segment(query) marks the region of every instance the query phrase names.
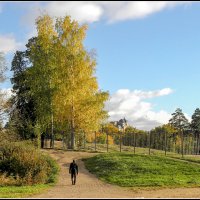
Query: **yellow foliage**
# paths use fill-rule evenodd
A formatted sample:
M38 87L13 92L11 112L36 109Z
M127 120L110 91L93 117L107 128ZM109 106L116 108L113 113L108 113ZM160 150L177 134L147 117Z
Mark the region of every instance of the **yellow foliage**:
M112 136L109 135L108 138L108 144L113 145L114 144L114 140Z
M86 135L86 140L91 143L92 142L94 141L95 137L94 133L91 133Z
M106 142L107 138L106 133L98 132L96 132L96 139L97 143L101 143L106 144ZM88 142L95 142L95 134L94 132L89 134L88 134L86 138ZM110 135L108 135L108 144L114 144L114 140L112 136Z
M30 59L33 66L28 69L30 83L31 93L36 106L37 121L42 127L51 123L51 117L53 114L54 121L58 122L62 125L67 123L70 124L71 134L73 135L80 130L87 132L98 130L101 121L107 117L107 113L104 109L104 103L108 98L108 92L102 92L99 88L95 73L96 71L96 58L89 53L85 48L83 43L86 36L87 25L80 25L76 20L71 20L71 16L66 16L62 18L57 18L54 25L53 20L49 15L44 15L37 18L36 23L38 34L36 38L31 43L29 47Z

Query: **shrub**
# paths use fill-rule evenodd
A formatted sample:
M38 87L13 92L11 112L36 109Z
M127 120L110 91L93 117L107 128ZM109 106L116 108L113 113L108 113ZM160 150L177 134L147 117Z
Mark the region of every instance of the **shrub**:
M16 178L15 180L12 176L8 177L6 173L2 173L1 175L0 173L0 186L7 186L16 185Z
M50 183L55 181L55 178L58 171L58 167L54 160L48 156L43 154L37 150L30 142L26 142L7 142L1 143L0 156L0 170L1 178L7 180L9 177L12 183L14 177L15 183L14 185L30 185L42 183ZM6 181L3 182L6 183ZM6 172L6 177L5 175Z

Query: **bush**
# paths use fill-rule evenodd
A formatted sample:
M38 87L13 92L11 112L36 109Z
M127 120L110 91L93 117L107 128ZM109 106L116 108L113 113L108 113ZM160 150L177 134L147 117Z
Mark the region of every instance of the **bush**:
M106 135L104 132L103 134L99 134L96 139L97 139L97 143L104 144L106 144Z
M13 179L15 181L14 185L30 185L42 183L50 183L55 182L55 178L58 171L58 167L55 161L47 155L44 155L38 150L29 142L1 142L0 157L0 175L1 175L0 179L4 179L7 181L0 181L0 185L7 183L8 184L13 183ZM10 178L10 182L6 179Z
M1 130L0 131L0 147L2 142L7 142L5 141L10 142L19 141L20 139L19 135L18 135L14 132L10 130L5 129Z

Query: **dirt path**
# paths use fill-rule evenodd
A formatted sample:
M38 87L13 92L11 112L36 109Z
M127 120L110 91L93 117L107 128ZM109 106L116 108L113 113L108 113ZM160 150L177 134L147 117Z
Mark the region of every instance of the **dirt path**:
M82 161L81 162L81 158L93 156L95 155L95 153L81 152L65 152L61 150L46 150L54 159L56 159L61 169L58 182L55 187L50 189L44 193L30 197L31 198L200 198L200 188L184 188L170 189L148 190L139 190L135 191L128 188L123 188L118 186L114 186L103 182L99 180L93 175L86 170ZM79 174L77 178L77 185L71 185L70 175L68 172L69 164L74 158L79 166Z

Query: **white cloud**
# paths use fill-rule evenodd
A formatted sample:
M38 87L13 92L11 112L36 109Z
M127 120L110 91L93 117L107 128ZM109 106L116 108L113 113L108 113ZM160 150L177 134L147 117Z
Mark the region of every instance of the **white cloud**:
M59 2L57 1L55 2L50 2L45 8L45 9L50 15L55 16L60 16L71 15L72 18L77 20L82 23L86 22L89 23L94 22L99 20L103 13L103 11L102 7L97 4L99 3L91 2L84 2L78 1L80 2L68 1L64 1Z
M80 1L76 2L72 1L66 2L50 2L45 6L45 10L50 13L50 15L58 16L62 16L68 14L72 16L72 17L80 22L87 22L89 23L98 21L103 18L110 22L114 22L126 20L142 18L154 13L161 11L167 8L171 8L180 5L187 5L191 3L190 1L149 1L117 1L111 2L101 1L103 2L93 1L89 2L85 1L84 2Z
M23 9L27 10L27 14L22 18L22 22L29 31L31 37L36 35L35 27L35 19L40 15L44 13L48 13L51 17L62 17L66 15L70 15L73 19L78 21L81 23L92 23L97 22L101 20L105 20L105 22L112 23L120 21L131 20L142 18L154 13L161 11L165 9L174 7L180 5L188 5L193 2L187 1L172 1L174 2L166 1L150 1L152 2L144 1L84 1L51 1L49 2L31 2L20 3Z
M0 52L4 52L5 54L8 53L13 52L19 49L20 47L21 49L22 43L16 41L15 37L11 34L8 35L0 35Z
M145 1L103 1L51 1L46 3L37 2L26 4L28 12L27 16L23 18L23 21L32 26L34 25L34 21L36 17L40 14L45 11L52 16L58 17L67 15L71 15L72 18L79 21L81 23L91 23L99 21L103 19L109 22L113 22L143 18L151 14L161 11L165 9L174 7L180 5L188 5L193 2L187 1Z
M161 11L165 9L174 7L180 5L187 5L192 2L186 1L141 1L132 1L130 2L124 2L120 4L114 5L113 7L109 6L107 13L108 21L111 22L121 21L134 19L143 18L151 14Z
M136 90L132 92L131 91L132 95L136 95L140 97L142 99L151 98L161 96L167 95L173 92L172 89L168 88L163 88L165 89L155 91L151 91L145 92L147 91Z
M151 103L145 101L145 99L153 98L171 94L173 92L172 89L168 88L164 88L164 89L153 91L145 91L137 90L131 91L127 89L121 89L119 90L111 96L110 100L106 102L106 104L105 109L109 111L110 120L118 120L124 117L128 120L129 124L132 125L137 128L145 130L149 130L155 127L156 126L167 123L170 118L171 118L171 114L163 110L161 110L158 112L153 111L153 107Z

